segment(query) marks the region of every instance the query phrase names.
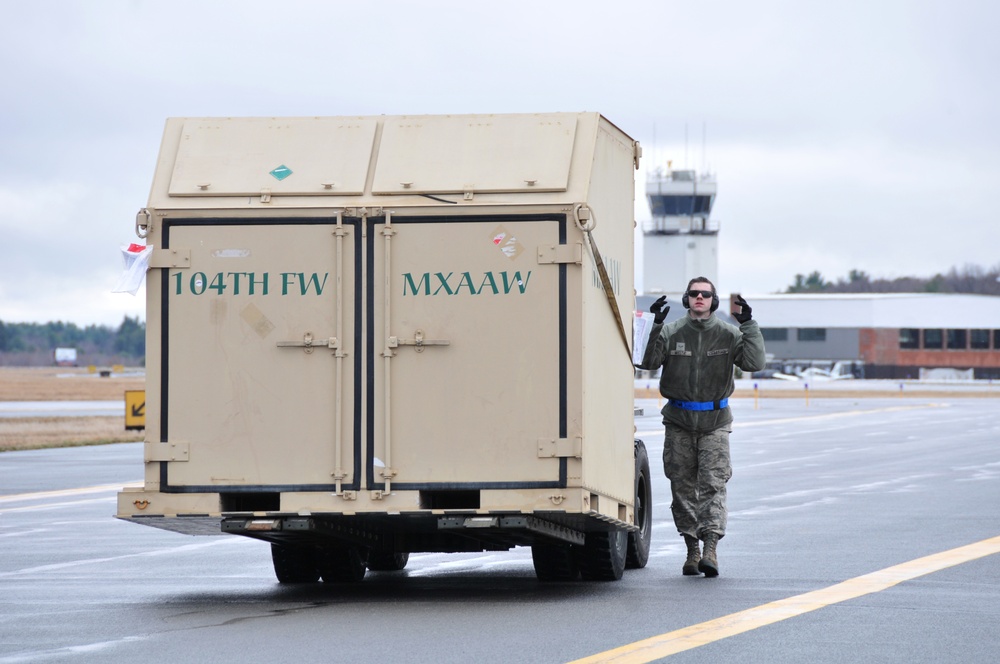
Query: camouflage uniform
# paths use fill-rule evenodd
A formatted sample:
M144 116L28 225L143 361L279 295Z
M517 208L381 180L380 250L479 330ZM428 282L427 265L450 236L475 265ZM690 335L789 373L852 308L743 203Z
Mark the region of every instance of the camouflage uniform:
M659 390L668 401L662 411L666 428L663 462L666 476L670 479L673 501L671 506L676 527L680 533L701 539L709 532L724 537L726 525L726 483L732 475L728 440L733 417L730 408L722 403L734 390L734 365L748 372L764 368L765 358L763 339L757 322L751 319L737 327L712 316L702 320L686 316L669 324L654 324L641 368L651 370L662 367ZM695 402L709 409L692 410L677 406L676 402Z
M677 532L701 539L707 533L712 532L724 537L727 522L726 501L726 484L732 474L729 445L729 427L702 434L688 431L667 422L663 459L664 472L671 483L672 501L671 508Z

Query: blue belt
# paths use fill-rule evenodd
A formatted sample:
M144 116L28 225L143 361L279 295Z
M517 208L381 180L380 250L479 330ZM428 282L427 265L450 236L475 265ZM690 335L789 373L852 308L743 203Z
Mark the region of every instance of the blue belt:
M697 411L705 411L720 410L728 406L728 397L720 401L698 402L677 400L673 399L668 400L669 405L686 410Z

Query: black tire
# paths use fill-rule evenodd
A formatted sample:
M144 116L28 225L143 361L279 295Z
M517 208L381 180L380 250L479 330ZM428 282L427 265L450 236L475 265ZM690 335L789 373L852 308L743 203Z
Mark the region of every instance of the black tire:
M319 549L317 555L317 566L324 583L354 583L362 580L366 573L366 564L367 552L360 547L345 545L327 545Z
M582 578L589 581L613 581L621 579L624 571L628 547L628 541L627 530L615 530L608 532L590 532L586 533L584 546L576 549L578 554L577 558Z
M628 550L626 560L626 568L635 569L645 567L648 561L651 546L652 524L652 498L650 470L648 456L644 443L640 440L635 440L635 446L636 486L634 511L636 524L640 530L628 533Z
M536 575L539 581L546 582L573 581L581 576L575 553L570 545L565 545L545 543L534 543L532 547L532 558Z
M373 571L398 571L402 570L406 567L409 556L409 552L378 551L370 550L368 555L367 568Z
M273 568L278 581L283 584L304 583L314 583L319 580L320 574L317 565L315 548L308 546L300 546L272 543L271 548Z

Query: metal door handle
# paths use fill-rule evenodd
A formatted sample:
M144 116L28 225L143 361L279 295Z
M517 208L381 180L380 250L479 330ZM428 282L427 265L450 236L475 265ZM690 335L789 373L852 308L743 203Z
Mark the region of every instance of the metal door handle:
M331 350L335 350L339 349L339 340L335 337L331 337L323 339L315 339L310 331L303 335L302 341L279 341L275 344L280 348L303 348L305 353L310 354L317 348L326 348Z
M416 352L421 352L425 346L446 346L450 345L450 340L433 340L424 338L424 334L422 330L415 330L414 339L399 339L394 336L388 337L388 348L395 348L399 346L410 345L415 346Z

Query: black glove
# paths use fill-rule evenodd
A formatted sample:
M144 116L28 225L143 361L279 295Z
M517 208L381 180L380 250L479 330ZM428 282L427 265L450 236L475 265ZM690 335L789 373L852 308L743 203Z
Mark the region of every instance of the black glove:
M752 309L741 295L736 297L735 304L740 307L740 313L733 313L732 315L741 325L752 319Z
M658 298L650 307L650 313L654 313L654 322L657 324L662 324L665 320L670 309L669 305L666 304L666 297L665 295Z

